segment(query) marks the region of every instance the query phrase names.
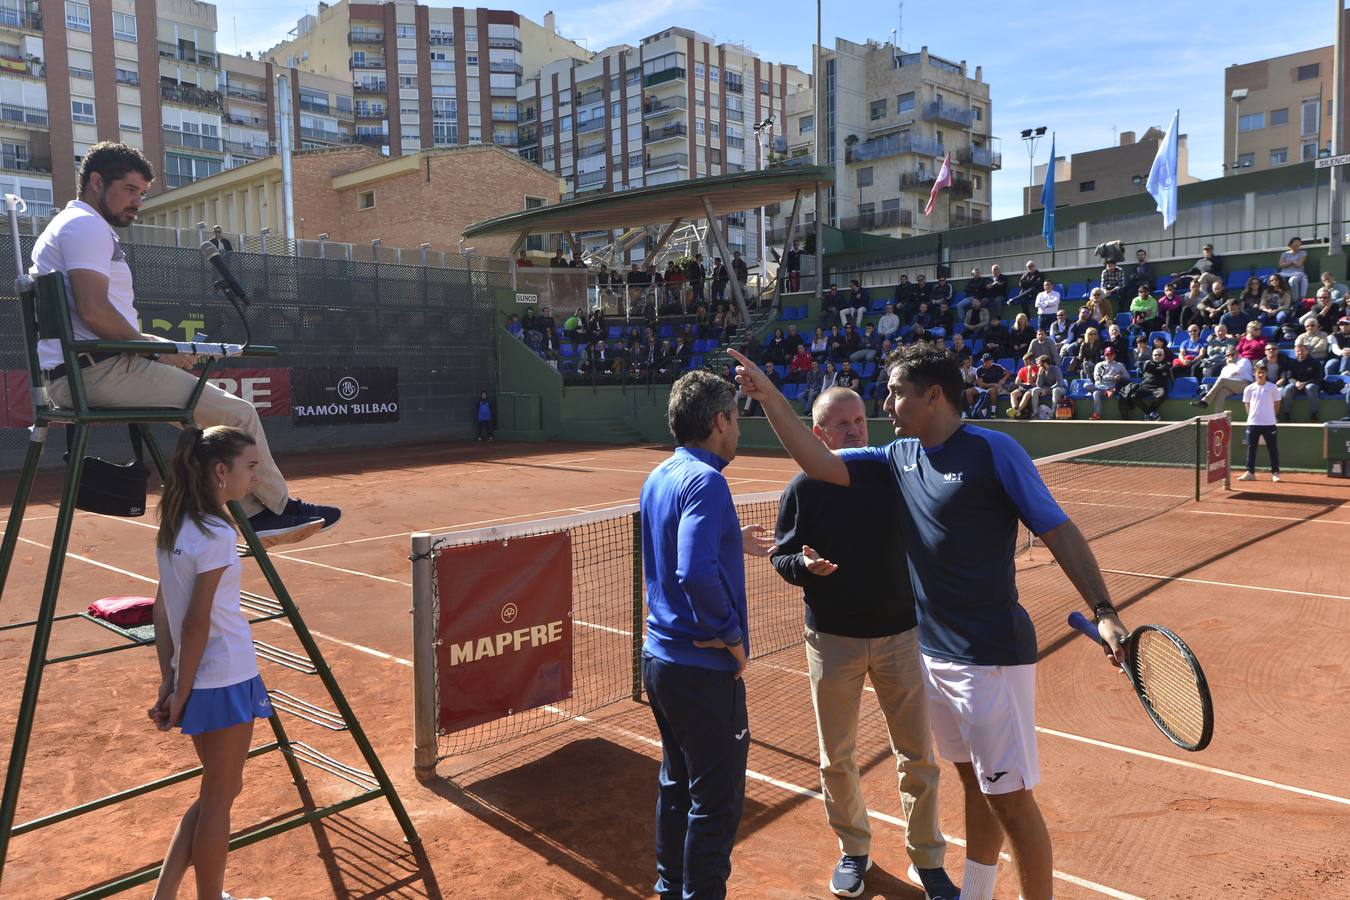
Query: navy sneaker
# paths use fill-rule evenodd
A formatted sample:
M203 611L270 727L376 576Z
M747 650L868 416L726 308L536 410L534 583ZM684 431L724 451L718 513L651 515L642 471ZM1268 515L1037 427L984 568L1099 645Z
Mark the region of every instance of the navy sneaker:
M907 876L911 882L921 885L924 889L926 900L959 900L960 892L942 867L919 869L912 865L908 869Z
M305 516L275 513L265 509L249 518L249 524L262 543L266 547L302 541L318 533L324 528L325 520L319 516Z
M863 874L873 866L870 856L852 856L844 855L839 861L834 869L830 883L830 890L834 895L844 897L858 897L863 893L864 887Z
M320 517L323 521L322 531L327 531L336 525L340 519L342 514L340 508L307 503L295 498L289 498L282 514L309 519Z

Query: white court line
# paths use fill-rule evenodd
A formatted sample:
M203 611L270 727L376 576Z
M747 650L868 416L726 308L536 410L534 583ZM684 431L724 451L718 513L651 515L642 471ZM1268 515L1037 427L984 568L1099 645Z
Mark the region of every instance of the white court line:
M1240 584L1175 576L1103 568L1101 571L1112 574L1168 581L1172 581L1237 589L1249 590L1344 601L1350 601L1350 596L1346 596L1298 590L1283 589L1258 585Z
M411 583L374 574L331 565L297 557L287 557L269 553L269 557L294 563L298 563L327 569L347 574L411 588Z
M627 637L632 637L632 632L630 631L584 621L577 619L573 619L574 624L619 635Z
M1189 509L1183 511L1195 514L1216 516L1237 517L1294 522L1306 522L1320 524L1343 525L1350 525L1350 521L1331 520L1313 517L1294 517L1235 512Z

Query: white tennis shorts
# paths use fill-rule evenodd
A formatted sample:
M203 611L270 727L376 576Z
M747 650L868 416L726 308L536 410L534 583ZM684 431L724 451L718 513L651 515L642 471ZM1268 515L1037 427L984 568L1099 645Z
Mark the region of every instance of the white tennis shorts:
M1034 787L1040 781L1034 721L1035 665L1007 666L983 666L947 661L921 654L932 731L941 757L952 762L972 762L984 794L1001 794Z

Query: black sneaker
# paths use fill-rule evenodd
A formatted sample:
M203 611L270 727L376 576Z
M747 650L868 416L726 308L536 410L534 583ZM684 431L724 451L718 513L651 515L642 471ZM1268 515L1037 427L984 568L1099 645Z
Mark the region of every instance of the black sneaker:
M249 524L265 547L302 541L318 533L324 528L325 520L320 516L304 516L285 513L278 514L265 509L249 518Z
M870 856L852 856L844 855L839 861L834 869L829 886L834 895L844 897L858 897L863 893L864 887L863 874L873 866Z
M1189 401L1189 405L1199 408L1207 408L1209 404L1205 401L1200 399L1197 399Z
M911 865L907 873L909 880L924 887L926 900L959 900L960 892L942 867L919 869Z
M308 519L319 518L323 520L322 531L327 531L336 525L340 519L342 514L340 508L307 503L295 498L289 498L284 509L284 514Z

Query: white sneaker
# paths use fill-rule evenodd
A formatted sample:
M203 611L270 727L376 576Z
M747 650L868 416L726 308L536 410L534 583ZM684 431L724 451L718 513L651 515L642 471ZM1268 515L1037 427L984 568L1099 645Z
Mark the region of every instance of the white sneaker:
M1256 479L1254 473L1247 472L1239 476L1237 480L1242 481L1251 481Z
M1271 480L1276 483L1280 482L1281 478L1278 473L1274 473Z

